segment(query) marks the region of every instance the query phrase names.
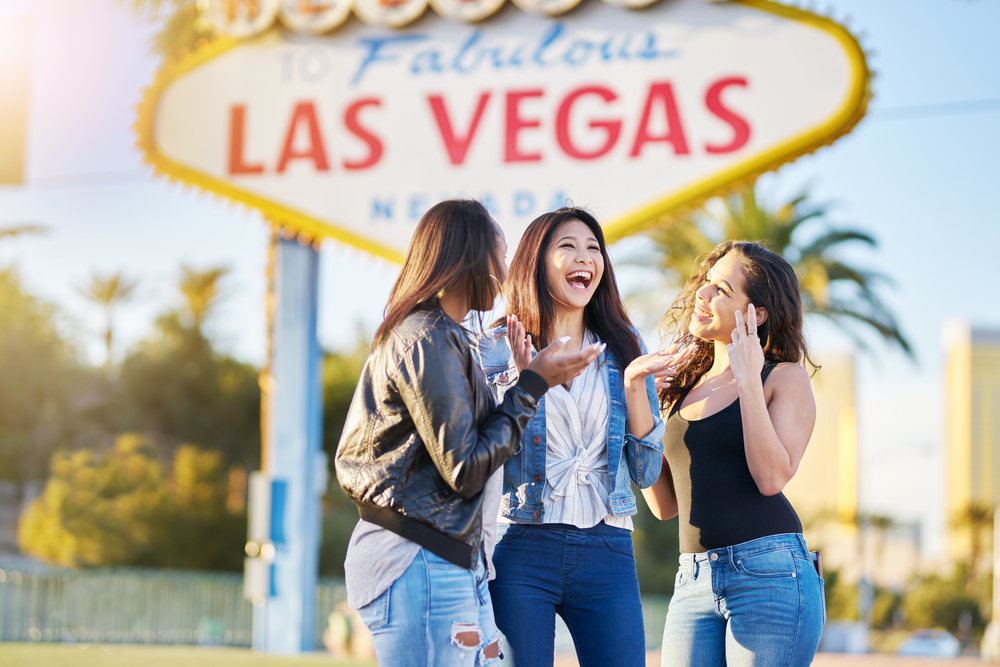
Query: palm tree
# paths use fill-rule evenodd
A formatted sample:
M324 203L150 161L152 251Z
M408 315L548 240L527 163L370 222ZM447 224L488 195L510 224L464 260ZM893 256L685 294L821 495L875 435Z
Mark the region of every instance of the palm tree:
M882 302L876 291L880 283L892 283L884 274L854 266L838 257L837 251L845 244L855 242L875 248L878 244L871 235L860 230L834 227L828 220L830 205L826 203L810 203L805 192L775 210L760 205L754 187L747 187L690 214L662 221L646 233L655 245L654 256L636 259L632 263L665 269L670 286L679 288L691 273L697 259L723 240L759 240L786 258L793 267L800 282L805 312L831 320L864 349L868 347L859 330L873 330L889 344L895 345L912 358L913 353L894 316Z
M179 57L196 49L213 38L214 28L207 14L203 9L205 3L197 0L118 0L119 4L128 5L135 17L159 24L160 28L153 37L150 45L153 51L166 58Z
M876 540L874 550L874 557L876 573L872 578L877 585L883 577L879 576L884 574L884 551L886 535L892 528L896 527L897 523L892 517L886 515L874 514L868 515L868 523L875 533Z
M977 501L971 501L953 514L950 521L950 527L956 531L968 531L970 539L970 546L968 558L967 593L974 596L978 585L979 563L983 549L983 532L992 531L994 527L993 507L986 503Z
M216 303L220 295L219 284L221 280L230 270L225 267L215 267L202 270L197 270L182 264L179 288L186 301L189 313L192 319L193 328L199 331L209 312Z
M103 309L105 318L105 328L103 336L106 347L106 365L110 365L112 360L113 344L113 312L117 306L131 298L137 286L137 281L126 279L120 271L106 276L95 273L91 275L88 283L78 290L81 295L88 300L98 305Z

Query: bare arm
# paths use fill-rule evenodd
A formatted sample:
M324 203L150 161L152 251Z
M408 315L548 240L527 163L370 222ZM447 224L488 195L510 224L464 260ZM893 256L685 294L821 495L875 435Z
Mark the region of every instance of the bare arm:
M730 364L736 378L739 392L745 451L749 470L761 493L768 496L775 495L781 491L796 472L809 440L815 423L816 409L806 369L796 364L784 363L775 368L768 380L771 395L768 403L760 376L764 358L756 331L756 317L752 303L748 309L748 326L744 326L741 312L737 312L737 326L729 350Z
M642 355L633 360L626 369L624 375L624 384L628 414L628 422L629 432L639 439L643 438L651 432L654 427L654 422L651 411L647 391L646 378L652 374L657 381L662 377L672 375L674 369L686 359L695 348L692 344L678 351L676 345L672 345L669 349Z
M660 477L649 487L641 491L653 515L660 520L670 519L678 514L678 505L670 468L664 456Z

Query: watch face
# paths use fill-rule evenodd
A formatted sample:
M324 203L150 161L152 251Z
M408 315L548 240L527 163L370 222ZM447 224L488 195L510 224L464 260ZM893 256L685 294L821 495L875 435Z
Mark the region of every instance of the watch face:
M455 20L459 20L472 23L485 19L494 13L504 4L505 0L430 0L431 5L435 12L444 17Z
M524 11L536 15L553 16L565 13L579 4L581 0L513 0L515 5Z
M348 16L353 4L352 0L280 0L280 19L288 28L296 32L302 32L314 34L320 34L340 25Z
M423 13L427 5L427 0L355 0L354 7L355 14L363 21L369 25L391 27L401 27L413 21Z
M278 12L281 0L208 0L208 13L216 29L227 35L238 38L250 37L259 33L271 26Z

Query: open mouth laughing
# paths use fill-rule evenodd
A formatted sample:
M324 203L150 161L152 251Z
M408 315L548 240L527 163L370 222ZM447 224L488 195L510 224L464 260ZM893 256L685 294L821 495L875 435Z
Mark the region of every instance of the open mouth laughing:
M593 279L593 274L591 271L581 270L579 271L575 271L567 275L566 279L572 289L579 291L587 291Z

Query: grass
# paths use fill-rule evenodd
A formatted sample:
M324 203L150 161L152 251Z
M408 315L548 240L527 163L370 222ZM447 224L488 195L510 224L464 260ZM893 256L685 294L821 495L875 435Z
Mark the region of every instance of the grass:
M321 667L377 667L376 663L333 659L325 652L295 656L280 656L257 653L243 648L146 645L34 643L0 642L0 665L7 667Z

